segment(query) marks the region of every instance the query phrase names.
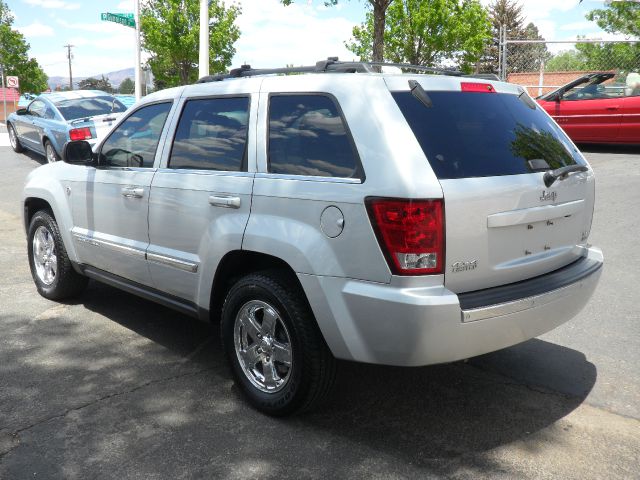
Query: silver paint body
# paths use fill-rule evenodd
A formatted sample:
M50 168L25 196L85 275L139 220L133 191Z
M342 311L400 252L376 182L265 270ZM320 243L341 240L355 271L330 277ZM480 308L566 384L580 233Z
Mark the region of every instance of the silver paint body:
M136 105L122 118L149 102L173 101L159 144L153 168L102 169L59 163L38 168L29 176L23 195L43 199L51 205L71 259L78 264L88 264L192 302L208 310L218 262L229 252L243 250L271 255L285 261L298 276L326 342L336 357L365 362L398 365L423 365L456 360L506 347L541 334L572 318L586 304L598 281L601 270L573 285L510 305L504 304L462 313L457 294L520 281L558 269L583 256L602 262L600 251L587 245L594 203L594 176L591 169L544 188L542 173L439 181L389 91L408 90L408 75L366 74L320 74L241 79L180 87L154 93ZM267 173L268 94L325 92L335 96L344 114L366 174L366 180L279 175ZM171 144L183 104L187 99L232 94L250 95L247 173L167 169ZM410 277L392 275L376 239L363 202L367 196L406 198L444 198L446 225L446 272L441 275ZM460 90L460 77L418 76L425 90ZM517 86L491 81L498 93L519 94ZM455 271L451 266L465 261L476 267ZM555 191L555 200L544 199L545 192Z

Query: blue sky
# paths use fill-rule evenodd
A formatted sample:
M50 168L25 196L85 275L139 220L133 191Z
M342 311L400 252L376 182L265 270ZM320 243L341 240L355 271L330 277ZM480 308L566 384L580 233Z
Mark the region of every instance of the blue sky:
M68 76L65 43L74 44L73 76L87 76L132 67L135 59L133 29L100 20L100 12L133 12L133 0L108 0L92 1L70 0L5 0L16 17L14 26L24 34L31 45L31 55L37 59L49 76ZM276 0L238 0L244 10L238 22L243 35L236 45L237 52L232 65L237 66L245 62L257 67L309 64L328 56L338 56L342 59L352 59L353 55L344 48L343 42L349 39L352 27L362 22L367 0L342 1L337 7L324 7L322 0L300 0L292 6L284 7ZM576 35L584 35L590 38L613 38L583 18L590 9L603 7L603 0L584 0L582 4L575 0L522 0L527 21L535 22L545 38L558 40L575 39ZM553 50L566 49L565 45L553 47ZM491 0L481 0L484 5Z

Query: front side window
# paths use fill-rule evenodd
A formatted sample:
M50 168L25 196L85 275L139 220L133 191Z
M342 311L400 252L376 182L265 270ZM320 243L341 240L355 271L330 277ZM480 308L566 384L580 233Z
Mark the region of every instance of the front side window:
M43 101L38 100L34 100L30 105L28 109L28 113L33 116L36 117L44 117L45 109L46 111L46 106Z
M100 163L105 166L118 167L138 167L149 168L153 166L156 150L164 124L171 107L171 103L161 103L143 107L137 110L115 129L102 146L100 156Z
M269 144L268 149L269 169L270 173L328 177L361 178L360 162L344 120L333 98L325 95L312 95L288 94L271 96L269 107Z
M245 97L221 98L188 100L185 104L176 132L168 166L175 169L195 169L233 171L239 171L246 170L245 163L245 156L249 115L249 98Z

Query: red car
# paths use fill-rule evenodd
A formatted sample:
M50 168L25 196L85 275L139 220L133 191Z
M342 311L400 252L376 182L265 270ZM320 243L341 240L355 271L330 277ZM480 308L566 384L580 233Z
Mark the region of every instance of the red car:
M623 77L623 81L614 83L608 82L617 75L611 72L587 74L550 93L537 98L539 103L556 121L575 143L640 143L640 73L630 73Z

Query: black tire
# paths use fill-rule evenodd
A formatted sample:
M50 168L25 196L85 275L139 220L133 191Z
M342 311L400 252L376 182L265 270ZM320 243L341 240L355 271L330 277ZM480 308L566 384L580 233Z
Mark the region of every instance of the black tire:
M53 300L59 300L77 295L83 291L87 284L88 279L74 270L68 257L56 222L50 212L41 210L34 214L30 223L28 235L28 257L32 276L38 291L43 297ZM39 251L44 250L38 247L38 242L35 238L37 233L47 238L51 247L50 252L54 255L52 256L44 252L37 262L34 256L34 250ZM54 265L55 274L51 276L46 274L52 272L51 268L41 265L45 256L50 259L49 266ZM44 244L40 241L39 245Z
M22 153L24 150L17 136L17 132L15 131L15 127L10 123L8 123L7 126L9 136L11 145L13 150L17 153Z
M60 160L60 157L53 146L49 140L44 140L45 157L47 161L47 162L52 163L56 162Z
M335 379L336 362L324 340L300 286L278 271L267 271L247 275L235 283L228 293L224 303L222 312L221 335L222 344L236 382L250 403L261 412L274 416L283 416L310 410L319 404L330 391ZM235 340L237 334L236 323L243 309L253 302L263 302L273 307L282 323L281 330L286 330L289 340L291 361L286 382L275 392L266 392L253 384L241 363ZM277 362L275 348L272 352L274 366ZM286 370L286 366L279 364L279 368Z

